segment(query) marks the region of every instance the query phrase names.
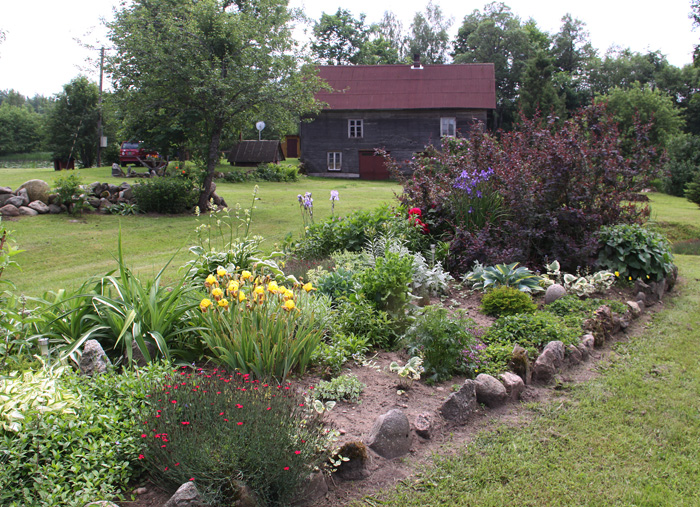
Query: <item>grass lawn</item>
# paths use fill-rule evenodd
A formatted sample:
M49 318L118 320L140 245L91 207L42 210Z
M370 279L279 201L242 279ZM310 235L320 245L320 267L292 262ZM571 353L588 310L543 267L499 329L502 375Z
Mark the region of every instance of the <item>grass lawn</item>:
M24 271L9 269L2 277L14 282L19 292L34 296L41 295L45 290L77 287L90 276L103 274L116 268L117 234L121 226L125 254L128 264L141 275L154 275L175 254L174 260L167 273L172 279L176 274L176 269L192 258L187 249L195 240L194 229L202 219L194 216L120 216L89 214L78 217L63 214L21 218L15 221L5 220L6 227L13 231L18 247L26 251L15 258ZM313 193L316 220L322 220L330 215L330 189L339 191L340 201L336 203L335 213L342 216L356 210L374 208L382 203L395 202L394 193L401 190L396 183L338 179L302 177L297 183L259 183L258 199L255 204L251 232L265 237L264 249L270 251L290 233L297 237L302 233L302 220L296 195L309 191ZM0 186L9 186L14 189L29 179L39 178L52 185L55 177L65 174L48 169L0 169ZM245 208L251 207L254 183L232 183L218 182L217 191L231 207L238 203ZM111 178L111 168L103 167L77 171L86 183L95 181L121 183L123 178Z
M700 325L696 319L700 300L700 256L678 256L677 260L683 279L674 298L666 299L667 308L654 317L642 336L632 337L628 343L618 343L610 360L597 366L602 373L598 378L562 391L548 404L531 406L538 413L533 421L517 428L503 427L481 434L455 458L440 459L416 481L366 501L362 505L392 505L413 506L436 505L465 506L700 506L700 465L700 361Z

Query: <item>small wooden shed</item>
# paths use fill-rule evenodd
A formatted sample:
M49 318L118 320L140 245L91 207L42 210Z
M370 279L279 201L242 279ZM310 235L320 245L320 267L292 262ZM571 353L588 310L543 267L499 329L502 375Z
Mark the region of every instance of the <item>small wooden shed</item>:
M228 156L228 160L231 165L253 167L265 163L278 163L286 159L285 158L280 141L270 140L246 140L240 142L232 147Z

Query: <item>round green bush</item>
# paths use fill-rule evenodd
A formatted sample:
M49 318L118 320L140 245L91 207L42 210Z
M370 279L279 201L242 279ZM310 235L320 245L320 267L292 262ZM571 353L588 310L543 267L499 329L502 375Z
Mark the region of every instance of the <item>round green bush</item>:
M513 287L506 286L502 286L486 293L483 298L481 308L486 315L497 316L513 315L523 313L532 313L537 310L537 306L532 300L530 295Z
M670 245L664 236L656 232L636 224L619 224L601 228L599 235L601 246L598 256L598 262L601 267L613 272L624 280L639 279L643 280L660 281L673 270L673 258Z

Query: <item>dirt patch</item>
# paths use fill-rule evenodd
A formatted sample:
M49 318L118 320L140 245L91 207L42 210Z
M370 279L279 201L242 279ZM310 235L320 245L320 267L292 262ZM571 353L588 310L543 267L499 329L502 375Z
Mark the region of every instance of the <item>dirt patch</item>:
M558 375L556 383L551 385L528 384L520 402L508 404L496 409L479 408L465 424L450 423L439 416L439 409L447 396L462 385L466 377L456 377L446 382L429 386L419 381L403 393L398 390L398 376L388 370L392 361L403 363L408 359L407 355L394 352L381 352L369 357L366 365L348 364L343 373L354 375L366 386L359 403L339 402L327 416L328 424L340 431L339 444L366 440L376 419L392 409L402 409L412 426L418 414L427 414L431 422L430 438L422 438L412 431L412 442L409 454L401 458L388 460L370 452L367 478L357 481L347 481L334 477L328 478L329 493L322 499L305 505L309 507L326 507L344 505L359 498L393 486L411 477L422 466L431 464L435 455L445 456L457 453L472 441L477 432L503 425L521 426L528 423L537 414L529 407L530 403L563 402L567 397L567 385L588 381L597 375L597 363L611 353L611 341L603 347L594 350L587 361L579 365L567 368ZM480 326L487 327L495 320L478 312L482 296L456 287L447 296L431 302L439 303L453 311L461 309ZM118 503L123 507L153 507L163 505L170 496L146 484L147 493L136 497L135 501ZM641 331L652 313L662 308L663 302L648 309L640 319L633 321L626 330L615 337L616 342ZM614 288L603 297L623 301L631 300L631 289ZM306 390L320 381L321 377L310 375L296 383L298 391Z

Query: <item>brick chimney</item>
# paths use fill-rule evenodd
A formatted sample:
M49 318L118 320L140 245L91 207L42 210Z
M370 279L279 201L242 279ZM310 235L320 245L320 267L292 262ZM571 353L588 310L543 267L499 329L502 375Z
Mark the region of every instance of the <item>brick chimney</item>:
M420 58L420 54L418 53L414 53L413 58L413 63L411 67L413 69L421 70L424 67L421 65Z

